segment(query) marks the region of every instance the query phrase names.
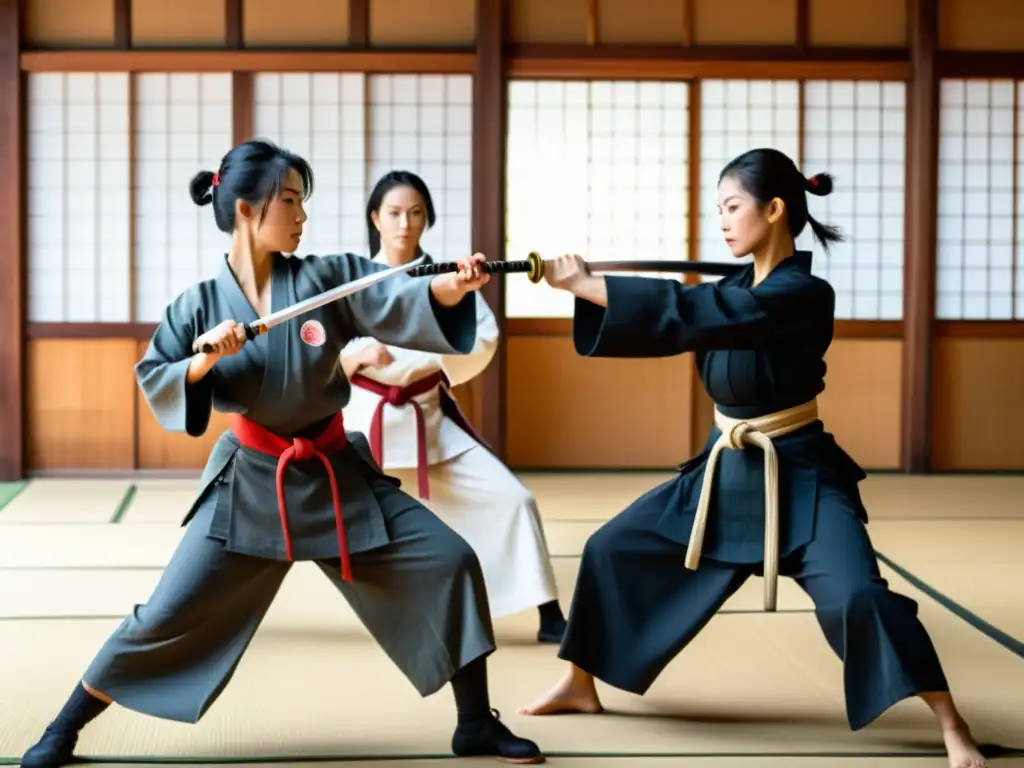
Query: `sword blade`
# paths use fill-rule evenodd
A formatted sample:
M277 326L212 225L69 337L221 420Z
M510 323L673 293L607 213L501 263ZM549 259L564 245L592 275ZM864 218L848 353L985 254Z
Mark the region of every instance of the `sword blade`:
M746 265L742 263L697 261L689 261L636 260L638 261L607 261L587 262L588 268L596 272L614 272L618 271L635 272L656 272L726 276L734 274L742 270Z
M266 316L252 324L265 331L303 314L358 292L397 275L409 272L423 262L426 257L422 256L405 264L369 274L331 289L279 311Z

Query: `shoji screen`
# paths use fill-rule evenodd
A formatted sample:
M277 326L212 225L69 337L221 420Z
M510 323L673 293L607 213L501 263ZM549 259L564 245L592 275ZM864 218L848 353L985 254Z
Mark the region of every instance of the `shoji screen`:
M188 187L192 176L200 170L216 171L224 154L232 147L232 94L230 74L146 73L137 75L135 133L135 321L152 322L160 320L166 304L195 281L215 276L230 243L230 236L217 230L210 206L199 208L191 200Z
M903 318L903 293L906 123L904 83L811 81L804 83L803 171L807 176L825 170L834 176L834 193L824 198L808 196L809 213L820 221L840 227L846 240L832 245L827 255L806 228L797 245L814 253L814 272L830 281L836 293L836 316L841 319L876 320L898 320Z
M128 162L129 101L128 75L123 73L47 73L28 76L28 319L32 322L124 322L129 320L129 204L130 174Z
M795 81L704 80L700 82L701 94L701 179L699 252L694 257L702 260L717 261L734 259L724 242L717 210L717 189L720 172L729 161L747 150L762 147L778 149L798 161L799 153L799 83ZM704 280L717 280L713 276Z
M1014 109L1016 84L1009 80L946 80L941 83L938 231L936 318L946 320L1001 320L1024 317L1024 304L1020 297L1021 260L1015 266L1014 251L1022 249L1019 241L1014 243L1013 209L1014 189L1014 142L1024 144L1019 126L1015 132Z
M1016 230L1016 241L1014 245L1014 260L1015 264L1014 279L1014 319L1024 319L1024 195L1022 191L1024 187L1024 82L1018 82L1016 97L1016 130L1014 139L1017 145L1016 160L1016 184L1014 196L1017 202L1017 209L1015 213L1017 219Z
M365 203L366 169L365 133L365 76L360 73L257 73L255 77L255 135L267 138L307 159L314 171L314 194L306 204L308 219L298 255L367 251L363 210Z
M370 75L369 79L370 103L369 137L370 159L366 196L380 177L392 170L406 170L418 174L429 188L437 214L436 226L424 234L420 245L437 260L453 260L471 254L472 77L468 75ZM487 254L491 258L498 258L499 254Z
M577 252L589 259L687 259L688 88L684 82L572 82L523 80L510 82L507 166L507 260L523 259L532 249L548 256ZM572 297L543 285L531 285L523 274L507 277L506 310L508 317L571 317Z
M437 224L423 235L421 246L439 261L469 254L471 233L472 77L459 75L382 75L310 73L261 73L256 76L256 132L306 157L313 166L316 180L315 193L307 205L310 218L300 254L348 251L368 255L365 211L371 188L382 175L395 169L413 171L426 182L437 211Z

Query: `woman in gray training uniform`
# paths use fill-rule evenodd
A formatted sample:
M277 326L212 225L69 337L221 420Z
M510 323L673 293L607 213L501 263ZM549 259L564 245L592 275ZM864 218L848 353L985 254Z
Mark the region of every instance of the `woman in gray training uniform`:
M340 350L351 337L372 336L388 344L445 354L469 353L476 337L475 292L487 281L478 255L461 262L461 271L424 279L399 275L290 321L245 344L244 324L384 267L356 255L284 257L298 246L306 216L302 203L312 192L313 174L306 161L265 141L252 140L233 148L216 171L196 174L190 192L197 205L212 204L218 229L232 236L231 248L217 277L189 288L170 303L135 374L147 401L165 429L197 436L206 432L212 407L234 414L232 428L217 441L202 477L200 494L184 519L188 529L148 602L135 608L104 645L60 713L23 757L23 768L55 768L71 761L80 730L113 702L146 715L196 723L224 690L294 560L313 560L347 600L378 643L424 697L451 683L459 716L451 744L456 756L488 755L519 763L544 762L537 745L512 734L489 706L486 657L496 648L481 568L470 545L377 468L364 435L345 432L341 414L351 391L338 363ZM288 507L302 511L289 520Z
M595 713L601 710L594 679L643 695L667 664L693 639L731 595L752 575L762 572L771 586L776 572L792 577L813 600L818 621L830 646L843 662L847 714L850 728L861 729L902 699L918 696L936 713L952 768L981 768L986 763L955 705L937 655L912 599L892 591L881 575L866 528L867 515L857 487L866 474L838 445L818 418L816 398L824 389L825 355L832 341L835 299L832 287L811 272L811 253L796 251L794 241L808 225L825 249L841 235L808 215L807 194L828 195L833 184L826 173L806 179L790 158L774 149L755 149L734 159L720 172L718 202L724 239L735 257L753 255L753 263L716 283L686 286L669 279L591 276L579 260L568 256L545 268L548 282L575 295L574 342L580 355L608 357L663 357L694 351L700 377L716 406L715 425L702 452L682 466L676 478L648 492L594 533L584 547L566 634L558 655L571 665L554 689L520 713L538 715L569 711ZM778 455L778 484L766 486L765 452ZM779 524L766 540L765 509L777 505Z

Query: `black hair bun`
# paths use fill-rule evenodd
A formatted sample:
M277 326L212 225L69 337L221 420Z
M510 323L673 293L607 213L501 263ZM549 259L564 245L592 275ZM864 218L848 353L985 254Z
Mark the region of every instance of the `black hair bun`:
M212 193L214 177L214 173L206 170L197 173L190 182L189 190L192 201L198 206L204 206L212 203L213 197Z
M832 177L827 173L819 173L806 179L805 188L808 193L818 196L826 196L833 191L833 184Z

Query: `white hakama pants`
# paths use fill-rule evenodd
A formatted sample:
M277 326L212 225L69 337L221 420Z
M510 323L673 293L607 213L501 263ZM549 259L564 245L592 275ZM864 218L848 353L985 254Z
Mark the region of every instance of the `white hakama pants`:
M465 540L475 551L482 567L492 616L501 617L557 600L557 588L539 511L533 495L504 464L484 447L478 445L454 458L429 467L429 498L419 500ZM418 488L416 469L385 469L386 474L401 480L403 490L415 497Z

